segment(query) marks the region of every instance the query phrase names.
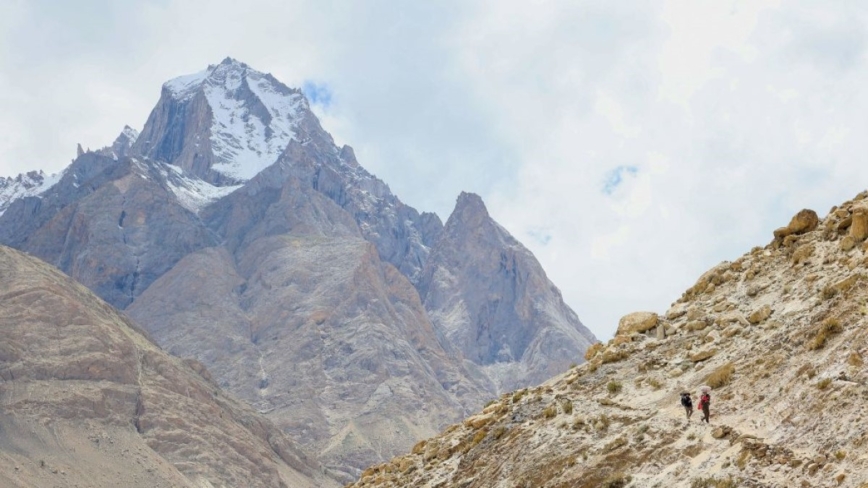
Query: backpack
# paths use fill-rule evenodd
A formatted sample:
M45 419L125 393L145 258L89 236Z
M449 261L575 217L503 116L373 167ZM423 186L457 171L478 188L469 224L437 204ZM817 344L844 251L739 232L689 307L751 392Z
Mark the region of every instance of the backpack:
M685 407L689 407L692 408L692 401L689 395L683 394L681 396L681 405Z

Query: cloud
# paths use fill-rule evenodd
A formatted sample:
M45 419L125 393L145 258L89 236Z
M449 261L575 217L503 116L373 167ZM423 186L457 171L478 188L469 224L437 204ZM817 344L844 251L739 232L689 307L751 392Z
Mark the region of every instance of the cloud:
M86 1L71 7L51 2L6 0L0 30L0 175L38 168L60 170L73 155L77 141L91 147L109 144L125 123L140 128L157 99L161 82L232 56L306 91L325 126L340 144L352 144L361 163L384 180L405 202L447 217L460 190L481 193L493 216L531 249L584 322L602 338L612 335L622 314L644 309L662 312L707 268L770 241L772 231L804 206L823 212L868 186L868 168L860 158L866 151L868 97L865 41L868 10L861 2L639 0L635 2L478 0L410 3L379 0L364 3L258 0L241 3L226 0Z

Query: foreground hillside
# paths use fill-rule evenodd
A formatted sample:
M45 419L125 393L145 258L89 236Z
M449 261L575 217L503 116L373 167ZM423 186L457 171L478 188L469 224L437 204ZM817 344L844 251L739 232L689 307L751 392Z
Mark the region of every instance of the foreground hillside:
M208 372L197 362L183 362L164 353L107 304L50 265L0 245L0 484L3 488L74 486L101 487L323 487L337 484L321 475L321 467L307 458L268 420L226 395L211 381Z
M588 351L589 362L536 387L505 394L476 415L415 446L411 453L367 470L354 486L480 487L714 487L868 487L868 419L865 357L868 352L868 277L865 239L868 234L868 192L864 192L819 219L813 211L801 211L787 226L776 230L772 243L708 270L662 317L652 313L635 313L623 318L615 338ZM704 384L713 387L710 425L701 422L699 412L688 421L679 402L680 391L697 392Z

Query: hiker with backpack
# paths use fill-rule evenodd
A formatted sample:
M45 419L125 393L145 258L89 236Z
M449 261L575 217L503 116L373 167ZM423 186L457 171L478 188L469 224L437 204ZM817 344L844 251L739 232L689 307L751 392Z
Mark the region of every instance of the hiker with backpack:
M691 417L693 412L693 406L691 397L689 392L681 392L681 405L685 408L687 419L688 421Z
M709 424L710 412L710 395L708 390L704 390L701 395L698 409L701 409L703 413L703 417L701 420Z

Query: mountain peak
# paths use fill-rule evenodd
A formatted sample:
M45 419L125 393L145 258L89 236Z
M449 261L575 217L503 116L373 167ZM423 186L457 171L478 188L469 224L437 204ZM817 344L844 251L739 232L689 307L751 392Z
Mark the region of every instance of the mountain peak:
M456 205L448 221L457 222L473 225L477 225L486 219L490 217L486 207L481 197L475 193L461 192L457 199Z
M210 65L203 71L174 78L164 83L161 100L149 119L137 148L143 155L177 165L200 176L210 172L209 180L226 180L230 184L248 180L275 162L296 134L299 123L309 113L307 100L300 90L287 87L271 75L256 70L228 56L217 65Z

